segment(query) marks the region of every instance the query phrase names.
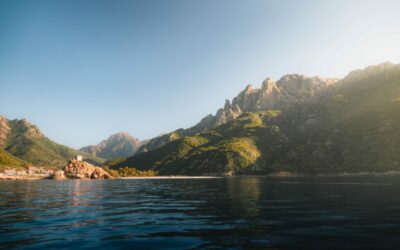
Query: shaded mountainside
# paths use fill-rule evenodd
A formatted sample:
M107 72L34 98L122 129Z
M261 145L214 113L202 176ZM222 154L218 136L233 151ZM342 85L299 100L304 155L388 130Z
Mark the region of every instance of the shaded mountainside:
M188 175L230 173L273 173L285 171L296 173L316 174L321 173L362 172L378 172L396 170L400 172L400 65L385 63L352 72L340 81L289 75L288 79L274 83L269 79L259 91L248 87L214 116L209 116L210 123L202 121L194 127L186 130L179 130L163 136L164 141L157 138L149 141L156 147L122 160L111 162L111 167L116 168L125 166L134 167L142 170L149 169L157 170L161 174L183 174ZM236 111L235 115L225 115ZM283 82L288 85L283 88Z
M14 156L38 166L45 166L60 167L66 164L67 162L78 154L82 154L86 160L100 165L104 160L102 159L53 142L42 134L38 127L32 124L28 121L24 119L20 120L8 120L1 116L0 123L0 138L2 138L2 142L1 147L6 151Z
M11 166L16 167L24 167L28 165L28 163L12 155L4 150L5 149L0 148L0 170L6 169Z
M400 65L387 63L353 72L343 79L333 94L328 97L317 107L308 108L307 112L314 116L304 122L304 131L301 131L301 138L297 145L303 145L306 150L306 156L310 155L308 165L317 171L343 172L348 171L379 171L400 170Z
M140 141L127 133L128 132L121 132L112 135L107 139L96 145L87 146L80 149L82 151L90 154L96 156L106 159L111 159L121 157L126 157L134 155L136 151L140 145Z

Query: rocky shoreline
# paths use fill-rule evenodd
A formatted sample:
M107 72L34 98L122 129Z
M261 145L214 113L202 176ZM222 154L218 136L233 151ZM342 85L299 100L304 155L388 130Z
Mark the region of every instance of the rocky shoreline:
M63 170L59 170L54 173L53 178L54 179L60 180L65 179L113 179L113 178L110 174L100 167L95 166L86 162L78 160L74 159L76 160L71 160L64 168Z

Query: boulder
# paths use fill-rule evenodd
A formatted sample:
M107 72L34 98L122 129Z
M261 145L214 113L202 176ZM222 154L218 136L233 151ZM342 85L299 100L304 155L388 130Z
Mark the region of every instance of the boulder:
M57 180L61 180L66 179L65 175L63 170L58 170L56 171L55 171L52 177L53 179Z

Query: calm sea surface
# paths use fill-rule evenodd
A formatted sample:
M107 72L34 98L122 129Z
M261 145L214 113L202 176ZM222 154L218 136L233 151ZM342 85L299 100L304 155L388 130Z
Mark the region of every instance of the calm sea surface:
M214 179L191 179L76 181L54 181L48 180L26 181L0 181L0 249L7 249L205 249L394 249L400 249L400 176L380 177L261 178L255 177L241 177Z

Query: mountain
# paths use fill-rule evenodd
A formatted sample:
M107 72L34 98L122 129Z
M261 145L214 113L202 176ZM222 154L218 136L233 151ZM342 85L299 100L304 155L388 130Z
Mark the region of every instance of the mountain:
M9 120L4 117L0 116L0 147L1 147L10 154L24 161L40 166L52 166L59 167L63 166L71 159L80 153L88 161L98 164L100 164L105 161L98 157L92 156L84 152L81 152L63 145L58 144L45 137L38 127L25 119L17 120L19 119Z
M127 158L125 161L117 162L111 167L116 168L127 166L134 167L144 170L154 169L163 175L176 174L192 175L205 174L212 174L224 172L239 172L244 169L251 168L256 164L261 155L260 147L268 144L269 147L265 147L266 151L271 152L280 150L280 143L286 140L285 136L279 132L277 126L268 124L280 115L280 111L265 111L267 112L249 113L243 114L236 119L226 124L219 126L212 130L208 131L192 136L184 136L169 143L159 148Z
M100 157L106 159L111 159L115 158L132 156L140 146L140 141L126 132L121 132L112 135L107 139L96 145L87 146L80 149L81 151L86 152L92 155Z
M304 75L292 74L283 76L279 81L275 82L270 78L265 79L262 83L261 88L255 88L250 84L232 100L232 104L229 100L225 101L224 107L219 109L215 115L210 114L205 117L196 125L188 129L179 129L171 133L160 136L152 139L143 144L137 151L137 153L146 152L155 149L184 136L194 135L205 130L211 129L231 121L235 119L245 112L254 112L272 109L287 110L298 105L318 103L324 96L329 95L338 79L314 77L308 77Z
M275 82L270 79L265 80L259 90L249 86L214 115L209 115L192 128L177 131L163 136L164 142L158 138L152 139L148 145L159 146L111 164L112 169L127 166L142 170L149 169L157 170L161 174L183 174L187 175L228 173L269 174L284 172L313 174L330 173L400 171L400 85L400 65L385 63L361 70L353 71L341 80L314 77L310 78L300 75L288 75Z

